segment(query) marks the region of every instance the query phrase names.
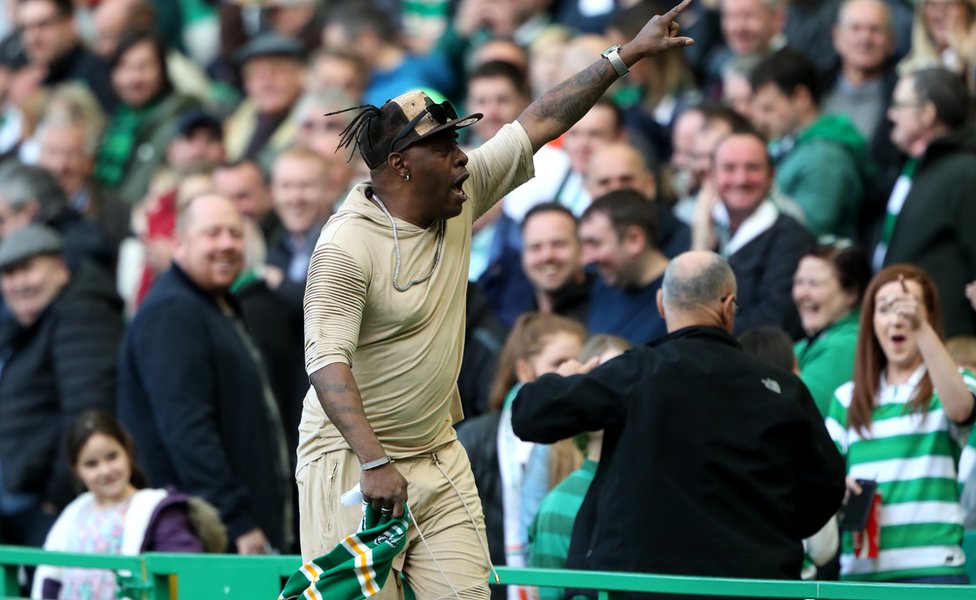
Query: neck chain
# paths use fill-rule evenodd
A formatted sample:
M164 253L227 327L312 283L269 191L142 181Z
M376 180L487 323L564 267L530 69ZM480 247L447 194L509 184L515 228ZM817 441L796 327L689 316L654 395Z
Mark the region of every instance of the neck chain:
M405 287L401 288L398 282L398 278L401 265L401 253L399 243L397 226L393 217L379 197L374 193L372 197L389 220L392 228L396 261L395 266L392 283L395 290L401 292L405 292L413 286L424 282L431 278L439 263L441 258L446 229L446 222L440 219L434 258L430 272L424 277L411 281Z

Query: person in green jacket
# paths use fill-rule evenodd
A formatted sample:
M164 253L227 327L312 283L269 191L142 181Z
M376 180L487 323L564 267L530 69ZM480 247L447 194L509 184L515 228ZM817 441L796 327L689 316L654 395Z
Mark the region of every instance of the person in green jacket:
M770 141L770 154L775 164L775 181L781 192L796 202L803 211L807 228L816 235L853 236L860 207L876 171L874 163L869 154L867 142L847 116L836 114L823 114L820 108L821 90L813 64L803 55L793 50L783 49L763 60L752 70L751 79L754 93L751 118L754 124Z
M797 358L801 378L808 388L822 414L826 414L835 389L852 378L858 329L859 309L864 291L871 275L866 255L862 249L844 241L818 245L801 258L794 279L792 293L806 337L795 344L794 351Z

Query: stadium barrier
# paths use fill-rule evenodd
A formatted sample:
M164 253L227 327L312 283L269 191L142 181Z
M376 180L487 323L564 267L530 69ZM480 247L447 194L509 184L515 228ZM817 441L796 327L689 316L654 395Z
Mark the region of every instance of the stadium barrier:
M177 600L218 599L237 600L276 599L284 581L302 564L298 556L271 556L201 555L148 553L138 556L99 555L49 552L32 548L0 546L0 595L4 598L20 598L19 573L21 566L53 565L69 567L110 569L116 572L121 596L137 600ZM688 595L691 600L698 595L762 598L804 598L830 600L976 600L976 585L960 586L754 580L538 569L519 569L499 567L498 572L503 584L549 587L568 587L595 590L601 600L621 599L623 592L657 592ZM969 556L976 556L976 532L970 532L965 540ZM976 569L970 566L971 576L976 582Z

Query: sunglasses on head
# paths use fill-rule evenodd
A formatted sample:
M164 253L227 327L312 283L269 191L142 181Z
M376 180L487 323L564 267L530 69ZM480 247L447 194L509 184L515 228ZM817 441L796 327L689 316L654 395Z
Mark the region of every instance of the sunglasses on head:
M400 144L406 139L425 116L429 114L432 119L440 125L442 125L452 120L457 119L457 114L454 108L450 102L446 100L441 103L428 103L423 111L422 111L401 128L391 143L389 153L398 152L406 148L409 144Z

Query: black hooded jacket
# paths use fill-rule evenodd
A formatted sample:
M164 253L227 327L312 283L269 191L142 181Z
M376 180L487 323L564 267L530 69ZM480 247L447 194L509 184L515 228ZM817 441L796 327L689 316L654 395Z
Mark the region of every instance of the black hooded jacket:
M513 429L520 439L548 444L588 430L606 430L599 468L576 520L567 564L568 568L689 575L783 579L799 579L803 554L801 540L818 531L839 508L845 489L845 466L807 389L796 376L745 354L736 340L720 328L687 327L605 363L587 375L572 376L546 375L522 387L513 405Z

